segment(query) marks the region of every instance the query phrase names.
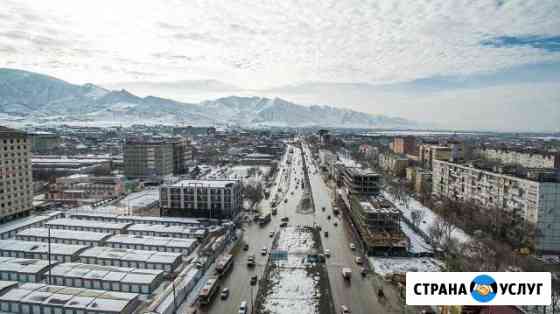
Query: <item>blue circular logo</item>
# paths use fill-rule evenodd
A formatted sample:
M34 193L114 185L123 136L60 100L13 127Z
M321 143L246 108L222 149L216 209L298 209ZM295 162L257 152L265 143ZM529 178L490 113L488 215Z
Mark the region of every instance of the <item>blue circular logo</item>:
M473 279L470 285L470 292L472 297L477 301L483 303L489 302L495 298L497 291L497 284L495 280L491 277L487 275L479 275Z

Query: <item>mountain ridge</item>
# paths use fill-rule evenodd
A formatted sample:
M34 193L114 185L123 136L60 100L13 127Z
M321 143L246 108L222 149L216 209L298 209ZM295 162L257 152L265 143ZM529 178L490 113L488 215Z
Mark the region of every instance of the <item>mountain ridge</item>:
M172 99L149 95L142 98L124 89L116 90L109 90L91 83L80 85L73 84L48 75L14 69L0 68L0 115L5 118L10 117L38 123L76 121L91 121L148 123L187 123L195 125L231 125L263 127L272 126L288 126L303 127L308 126L362 128L375 128L398 127L415 128L420 124L402 118L377 115L326 105L303 106L277 97L272 98L252 96L231 96L194 103L179 102Z

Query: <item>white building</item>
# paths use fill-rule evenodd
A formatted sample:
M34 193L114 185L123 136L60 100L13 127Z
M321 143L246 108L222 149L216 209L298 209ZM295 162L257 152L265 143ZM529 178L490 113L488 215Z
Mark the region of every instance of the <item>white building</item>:
M45 223L45 227L49 227L53 229L65 230L84 231L118 234L125 233L127 228L131 223L106 222L92 221L77 219L64 218L60 218L49 221Z
M27 258L36 259L48 260L49 250L48 243L16 240L0 240L0 256L7 257ZM79 258L79 254L88 248L88 246L82 245L76 245L51 243L50 248L52 262L71 262L76 260Z
M0 280L7 280L23 282L39 282L43 280L45 272L48 270L49 262L45 260L35 259L27 259L12 257L0 257Z
M145 236L129 234L118 234L120 235L115 235L106 240L106 245L115 248L120 248L155 251L180 253L186 255L190 254L196 246L197 241L194 239L188 239L178 238Z
M554 177L549 180L541 181L528 178L524 178L480 169L464 164L453 163L439 160L433 160L432 181L433 187L432 192L436 195L453 199L473 202L478 205L492 209L499 208L508 210L515 218L519 218L534 224L541 235L536 237L536 249L540 252L560 252L560 182Z
M103 213L98 213L94 211L76 211L69 214L71 218L88 220L99 221L144 224L162 225L169 226L176 226L199 227L201 226L201 222L197 219L177 217L162 217L140 216L133 216L113 214Z
M477 150L477 152L482 158L499 160L504 163L518 164L528 168L560 168L560 153L535 152L531 151L525 151L491 148L485 148Z
M73 244L91 246L102 245L105 240L113 234L107 233L85 231L63 230L57 229L50 229L50 239L51 243ZM49 242L49 229L45 228L30 228L20 232L16 235L16 239L26 241Z
M57 211L55 212L47 212L40 215L32 216L19 219L0 225L0 239L4 239L15 238L17 233L28 228L35 227L39 227L45 225L43 224L52 219L59 218L64 216L62 212Z
M109 291L126 292L146 294L151 294L163 281L164 272L160 270L129 268L96 265L79 263L63 263L53 267L51 271L51 279L53 284L64 286L80 288L95 289Z
M128 234L147 236L166 237L189 239L190 238L196 238L200 239L205 238L208 232L207 229L201 228L193 228L182 226L164 226L160 225L140 224L135 224L128 227Z
M223 219L230 219L236 216L241 209L242 204L241 191L241 184L239 180L184 180L172 185L167 185L160 188L160 202L163 216L195 217Z
M162 270L168 272L173 272L180 264L183 256L179 253L174 253L151 251L124 249L119 249L108 247L94 247L85 251L80 254L80 262L83 263L103 265L107 266L128 267L146 269L151 269Z

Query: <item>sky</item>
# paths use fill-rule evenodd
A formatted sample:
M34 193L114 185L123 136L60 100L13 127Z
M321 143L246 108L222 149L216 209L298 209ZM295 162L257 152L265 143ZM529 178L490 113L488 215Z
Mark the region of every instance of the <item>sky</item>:
M262 0L167 0L163 1L119 0L76 1L72 0L1 0L0 5L0 66L39 72L79 84L89 82L112 88L124 88L141 95L156 95L186 101L196 101L233 94L280 97L303 104L327 104L377 114L396 116L449 128L501 130L560 131L560 0L322 0L311 1L297 0L270 1Z

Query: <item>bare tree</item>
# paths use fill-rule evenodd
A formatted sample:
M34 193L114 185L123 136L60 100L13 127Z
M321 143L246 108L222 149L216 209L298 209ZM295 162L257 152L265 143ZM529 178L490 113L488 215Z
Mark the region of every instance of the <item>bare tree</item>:
M255 204L259 203L263 198L264 196L263 194L264 190L261 182L257 182L259 183L253 184L244 185L243 190L243 196L250 201L250 207L253 208Z

